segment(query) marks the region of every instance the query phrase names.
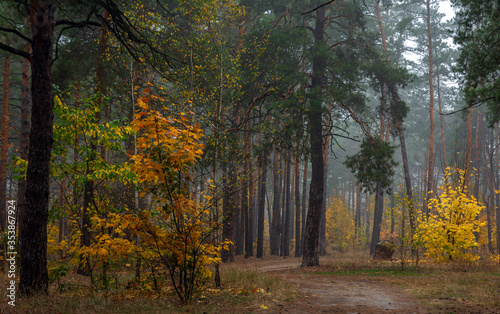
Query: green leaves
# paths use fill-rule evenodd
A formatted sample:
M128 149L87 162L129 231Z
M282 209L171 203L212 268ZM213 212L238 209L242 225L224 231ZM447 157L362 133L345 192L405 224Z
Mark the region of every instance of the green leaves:
M473 105L486 103L490 111L489 121L492 123L499 120L500 88L499 74L500 66L500 45L498 45L500 38L500 32L498 26L500 23L500 15L498 7L498 2L481 0L480 1L462 0L456 0L452 2L461 9L457 12L457 20L459 24L459 29L455 38L456 43L461 45L461 53L458 63L458 70L462 72L465 76L463 83L466 101L468 105Z
M384 189L390 190L389 188L392 183L392 178L394 174L394 168L397 164L393 159L393 155L396 147L378 138L365 138L361 144L361 150L356 154L347 158L347 159L344 163L355 175L358 181L362 184L363 188L371 192L375 190L376 186L379 185Z

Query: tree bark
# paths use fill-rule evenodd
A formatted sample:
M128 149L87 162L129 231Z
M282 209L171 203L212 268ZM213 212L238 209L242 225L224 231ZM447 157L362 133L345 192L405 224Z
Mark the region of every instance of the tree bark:
M492 240L491 209L494 208L494 197L495 193L494 182L494 173L493 169L494 167L493 150L488 149L488 152L490 164L489 170L488 167L486 147L494 147L494 138L493 129L490 129L490 145L482 145L483 149L483 154L485 169L485 186L483 194L483 199L486 207L487 221L487 231L488 247L488 251L491 255L494 253L493 249ZM488 198L486 195L487 186L490 192Z
M10 89L10 57L8 54L4 59L3 82L2 112L1 132L0 165L0 231L2 232L5 230L7 217L6 212L7 188L7 156L9 132L9 111Z
M307 191L307 184L308 172L309 156L306 152L304 163L303 175L302 194L302 202L301 206L302 210L301 229L301 244L300 248L301 248L299 257L303 255L304 247L305 230L307 213L306 211Z
M234 228L234 219L235 207L238 206L235 199L237 191L236 190L237 178L235 162L231 159L235 157L225 157L229 159L229 163L223 166L224 189L223 204L223 226L222 235L223 241L229 240L234 242L235 229ZM221 258L222 262L234 262L234 244L230 244L227 249L222 249ZM237 150L235 147L235 143L230 144L230 154L234 154ZM233 137L230 141L234 141Z
M241 212L244 216L244 226L242 226L240 231L237 231L237 238L239 233L244 233L244 239L245 257L249 257L252 256L250 251L252 246L251 231L249 206L248 194L249 188L249 183L250 179L248 178L250 166L250 160L249 156L250 152L250 136L249 132L245 132L244 139L246 153L244 165L244 173L243 175L246 179L243 184L242 191L242 199ZM241 241L236 241L238 245Z
M31 106L29 98L30 63L26 58L23 58L22 63L22 74L21 109L21 124L20 147L20 157L24 160L28 160L29 135L30 131L30 124ZM26 210L26 177L18 181L18 217L21 218ZM20 244L18 250L22 251ZM19 226L21 225L21 221L19 221Z
M23 295L32 295L38 293L48 293L47 248L47 228L50 186L49 185L51 152L53 140L53 101L52 70L51 66L53 53L54 19L55 4L49 3L40 4L38 0L31 0L30 5L30 20L33 34L32 43L31 65L32 75L32 111L28 160L26 195L26 210L22 217L19 232L19 238L22 250L19 258L20 273L19 292Z
M321 89L323 80L322 77L322 72L324 68L324 57L318 54L313 57L312 64L313 69L311 87L316 94L310 99L309 122L312 171L312 175L309 196L309 207L307 217L304 244L304 251L302 263L302 267L315 266L319 265L319 232L321 221L321 212L323 199L324 181L323 141L322 122L322 102ZM314 44L316 48L324 44L324 34L325 14L324 7L319 7L316 12L316 18L314 32Z
M443 164L445 170L447 167L447 161L446 150L445 139L444 122L444 118L442 112L441 94L440 87L440 76L439 65L437 65L437 83L438 101L440 117L441 126L442 144Z
M274 155L273 183L273 213L271 229L270 236L271 236L270 241L271 255L279 255L279 250L281 238L280 237L280 229L279 227L281 218L280 211L280 202L279 183L280 179L278 160L278 152L275 148Z
M301 228L300 219L301 215L300 184L300 174L299 170L300 162L300 156L297 154L294 165L295 187L295 257L301 257Z
M284 220L283 225L283 231L282 244L281 242L282 248L282 256L289 256L290 227L291 217L291 189L290 191L291 183L291 154L289 150L287 150L286 155L286 159L285 166L286 170L285 179L285 185L284 189L285 197L285 205L283 215Z
M265 211L266 187L267 183L267 152L264 150L261 155L259 164L260 172L259 182L258 187L259 191L258 208L258 220L257 243L257 247L256 258L263 258L264 229Z
M495 189L497 192L500 188L500 175L498 170L499 164L499 148L500 142L499 138L500 134L499 129L499 125L498 121L495 125L495 153L494 151L495 156L495 160L493 170L494 171ZM500 194L495 193L496 204L495 208L496 234L496 254L500 254Z
M468 196L470 195L469 182L470 176L471 158L472 136L472 120L473 110L471 106L468 110L467 130L466 145L465 169L464 174L464 179L463 188Z
M372 236L370 247L370 255L374 257L376 245L380 240L381 225L383 216L383 205L384 191L380 184L377 184L375 200L374 215L373 225Z
M435 130L434 115L434 100L433 77L433 56L432 39L430 17L430 0L426 0L427 14L428 40L429 69L429 81L430 101L429 105L430 117L430 132L429 145L428 164L427 185L426 194L426 198L424 202L424 211L428 217L429 214L428 203L431 197L431 193L428 193L433 191L433 186L434 156L434 134Z

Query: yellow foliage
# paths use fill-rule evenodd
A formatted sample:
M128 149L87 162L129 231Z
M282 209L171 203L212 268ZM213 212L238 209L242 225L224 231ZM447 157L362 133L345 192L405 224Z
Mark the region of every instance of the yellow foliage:
M336 196L331 199L326 213L326 225L327 239L328 243L338 250L343 251L347 249L350 244L351 246L355 231L354 224L354 220L348 206L344 203L340 197Z
M128 218L134 223L134 228L130 228L141 240L140 256L147 259L159 260L168 270L174 288L182 302L186 302L193 294L202 288L212 274L207 266L220 261L220 251L228 242L218 243L213 234L214 229L220 227L217 222L212 221L209 210L203 202L197 204L188 192L187 186L190 181L190 169L202 155L203 145L200 141L202 134L199 125L191 126L184 112L177 117L167 116L149 108L149 103L153 96L144 96L138 100L139 109L132 124L134 131L141 135L137 139L138 154L131 157L134 163L131 167L139 181L151 195L156 204L150 212L142 211L135 217ZM205 200L211 200L206 195Z
M468 188L463 186L464 172L458 169L459 178L457 186L453 186L448 183L444 184L443 192L439 198L432 198L429 202L429 207L435 211L427 219L424 213L420 212L417 218L418 227L415 236L415 242L426 248L425 256L438 262L442 262L452 260L471 262L480 258L469 250L472 248L478 246L474 233L479 231L480 226L484 226L484 222L478 221L476 218L484 207L478 203L476 199L472 196L467 196L464 191ZM449 167L444 175L447 179L451 177ZM452 180L444 180L448 182Z

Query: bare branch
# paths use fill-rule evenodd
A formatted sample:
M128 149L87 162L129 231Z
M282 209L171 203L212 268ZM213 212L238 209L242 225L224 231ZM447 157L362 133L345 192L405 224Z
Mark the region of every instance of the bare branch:
M365 135L369 137L370 139L373 138L368 130L366 129L365 124L364 122L358 119L352 110L349 106L342 102L341 101L341 106L348 111L353 119L359 124L363 131Z
M31 60L31 57L29 53L27 52L13 47L0 42L0 50L3 50L20 56L27 59L27 60Z
M102 26L102 24L98 22L88 20L80 22L76 22L68 20L59 20L57 21L56 22L56 26L63 25L68 25L71 27L76 27L80 28L93 26L100 27Z
M32 39L25 36L17 30L16 29L6 28L0 26L0 31L12 33L16 35L24 40L25 40L31 43L32 41Z
M328 1L328 2L321 5L309 11L302 13L301 14L301 15L305 15L313 12L324 6L325 6L334 2L336 0L330 0L332 1Z

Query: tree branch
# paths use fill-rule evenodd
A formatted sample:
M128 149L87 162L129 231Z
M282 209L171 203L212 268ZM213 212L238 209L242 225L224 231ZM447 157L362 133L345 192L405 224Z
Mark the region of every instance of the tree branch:
M2 31L12 33L16 35L24 40L25 40L31 43L32 41L32 39L25 36L17 30L16 29L6 28L0 26L0 31Z
M76 22L68 20L59 20L57 21L56 22L56 26L63 25L68 25L71 27L76 27L80 28L87 27L91 26L102 27L102 24L98 22L88 20L81 22Z
M328 2L321 5L309 11L301 13L301 15L305 15L313 12L320 8L329 4L333 3L336 0L330 0L332 1L328 1Z
M31 60L31 55L27 52L10 46L0 42L0 50L3 50L20 56L27 59L27 60Z
M358 119L350 107L345 104L346 103L340 102L340 104L343 108L347 110L353 119L359 124L363 131L365 135L369 137L369 138L373 138L370 133L365 127L365 123Z

